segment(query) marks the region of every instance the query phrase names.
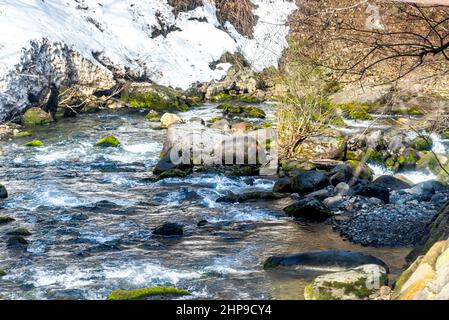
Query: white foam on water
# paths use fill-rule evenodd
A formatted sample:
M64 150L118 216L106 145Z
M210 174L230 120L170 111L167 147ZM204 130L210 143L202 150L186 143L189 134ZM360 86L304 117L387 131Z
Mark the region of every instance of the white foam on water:
M427 173L414 171L412 172L404 172L400 174L410 181L415 184L421 183L427 181L433 180L437 180L437 176L436 175L432 173Z
M380 164L366 163L373 172L375 176L389 175L393 175L394 173L392 170L385 166L379 165Z
M448 141L443 139L437 134L433 132L430 136L433 142L433 144L432 151L437 154L447 154L446 146L443 144Z
M125 151L138 154L157 153L161 150L162 146L160 143L155 142L153 143L143 143L127 145L124 145L123 148Z

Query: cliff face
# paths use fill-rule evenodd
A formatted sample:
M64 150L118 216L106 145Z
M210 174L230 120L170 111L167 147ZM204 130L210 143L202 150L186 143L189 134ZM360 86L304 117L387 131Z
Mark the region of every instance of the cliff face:
M429 227L429 232L418 244L409 256L409 259L414 261L406 271L405 271L397 282L395 288L394 298L401 300L449 300L449 204L447 204Z
M110 87L116 74L144 80L151 80L163 85L186 89L194 83L222 79L230 65L219 65L215 63L224 53L241 51L256 71L276 64L283 50L287 45L286 38L289 29L286 24L288 17L297 7L290 0L251 0L254 6L253 14L258 17L251 36L240 34L232 24L217 15L217 8L212 0L193 1L194 6L184 6L190 1L156 0L68 0L63 2L56 0L4 0L0 5L0 120L20 112L27 106L29 94L36 95L51 82L66 86L80 86L80 90L92 91Z

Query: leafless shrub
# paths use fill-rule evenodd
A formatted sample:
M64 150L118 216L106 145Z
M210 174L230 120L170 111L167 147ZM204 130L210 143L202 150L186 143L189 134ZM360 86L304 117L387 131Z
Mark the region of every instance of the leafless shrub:
M253 38L253 30L259 18L253 13L255 6L250 0L214 0L215 4L217 8L217 12L218 18L221 24L224 24L228 21L235 27L238 32L250 38Z

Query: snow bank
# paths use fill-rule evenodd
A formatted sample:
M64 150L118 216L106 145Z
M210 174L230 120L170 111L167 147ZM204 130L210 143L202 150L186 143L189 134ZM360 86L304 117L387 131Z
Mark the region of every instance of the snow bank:
M62 81L68 73L77 75L76 81L82 81L90 73L91 80L98 81L92 73L100 75L100 81L106 85L110 72L99 61L107 61L119 69L145 76L161 84L186 89L193 83L222 78L227 70L210 68L210 63L217 60L225 51L234 52L240 50L257 70L276 65L285 46L288 29L285 25L289 15L296 7L290 0L252 0L258 7L255 12L260 18L255 28L254 39L248 39L242 36L228 23L225 30L220 27L214 6L207 0L198 8L175 16L172 7L163 0L3 0L0 3L0 119L7 110L5 105L13 103L20 105L26 103L26 92L35 91L51 77ZM81 69L72 61L89 61L93 66ZM59 65L50 68L39 64L55 64L57 60ZM46 46L39 58L39 53L42 42ZM62 62L67 54L71 57L68 62ZM36 59L40 62L33 66Z

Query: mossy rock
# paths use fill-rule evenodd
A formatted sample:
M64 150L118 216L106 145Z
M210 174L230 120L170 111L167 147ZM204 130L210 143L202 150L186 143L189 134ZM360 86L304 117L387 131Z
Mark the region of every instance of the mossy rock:
M18 138L23 137L28 137L32 136L32 133L28 131L20 131L22 132L15 133L14 136Z
M385 157L382 153L375 150L371 148L370 148L366 150L365 157L367 161L379 163L383 163L385 159Z
M44 125L52 122L53 120L52 116L51 115L40 108L36 107L35 107L28 109L23 116L23 121L25 125Z
M349 115L350 119L355 120L373 120L373 118L366 110L362 109L357 109L349 112Z
M449 171L449 158L443 155L435 155L433 152L427 151L420 153L420 158L417 162L416 165L416 169L420 171L429 171L437 175L441 172L443 168L444 168Z
M121 95L121 100L125 102L133 108L149 108L158 111L188 111L190 107L186 99L182 94L175 90L170 88L152 84L153 85L139 86L132 86L123 91Z
M255 96L249 95L241 95L237 98L242 102L247 103L258 103L259 101Z
M218 102L222 102L232 100L234 97L232 95L222 92L220 93L219 93L210 97L210 101Z
M440 135L443 139L449 139L449 130L448 130L441 132Z
M43 142L39 140L35 140L28 142L22 145L24 147L41 147L45 146Z
M414 170L416 167L417 162L421 159L418 153L415 149L411 148L407 148L397 159L397 164L399 164L399 169L410 170Z
M175 287L169 287L157 286L155 287L149 287L133 290L117 290L110 293L107 299L110 300L142 300L149 297L153 297L158 296L158 297L167 296L181 296L190 295L190 291L179 289Z
M161 180L169 178L185 178L188 176L188 172L185 171L180 169L173 169L161 173L158 177L158 180Z
M354 170L354 176L358 177L360 179L367 180L371 181L373 178L373 174L374 174L370 167L365 163L360 161L354 160L347 160L346 163L350 165Z
M220 117L213 117L212 119L211 117L210 123L214 124L215 123L223 119Z
M153 110L152 110L146 115L145 119L151 122L159 122L161 119L161 117L157 111Z
M345 128L349 126L344 122L344 119L340 116L337 116L333 117L327 122L331 125L338 126L336 127Z
M32 234L28 229L24 228L17 228L19 229L15 229L7 233L7 235L18 236L22 237L31 236Z
M314 170L316 169L316 166L312 163L308 161L287 160L283 160L280 164L283 171L288 175L294 170L297 170L302 172Z
M415 138L412 143L414 149L415 149L418 151L428 151L432 150L433 144L433 142L431 138L429 137L419 136Z
M263 110L259 108L254 106L249 106L251 107L246 107L244 108L244 112L248 117L255 118L264 119L266 118L266 114Z
M10 217L6 217L6 216L4 217L0 217L0 225L9 223L15 221L15 219Z
M419 116L424 114L423 112L415 107L411 107L409 108L404 108L396 109L392 110L392 113L398 115L412 115Z
M103 147L119 147L121 143L120 142L116 137L111 135L112 136L108 136L100 140L96 143L96 146Z
M0 277L6 276L7 274L4 269L0 268Z
M244 108L243 106L229 103L225 103L218 106L217 109L222 109L225 114L238 115L242 114L244 112Z

